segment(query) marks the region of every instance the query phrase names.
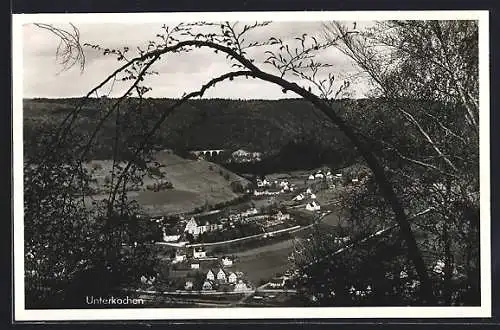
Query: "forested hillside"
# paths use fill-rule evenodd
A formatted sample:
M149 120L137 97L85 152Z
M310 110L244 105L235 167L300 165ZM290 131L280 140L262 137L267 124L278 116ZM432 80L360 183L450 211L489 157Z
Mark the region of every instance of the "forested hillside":
M269 153L279 150L292 141L313 141L326 146L336 146L345 144L345 139L337 129L308 103L302 100L291 99L285 100L243 100L205 99L203 100L192 100L175 110L167 119L155 139L156 144L166 148L191 150L196 149L236 149L241 148ZM74 107L78 103L77 99L30 99L24 101L25 138L29 141L32 136L36 137L49 126L57 125ZM143 100L147 105L138 110L140 100L130 99L122 108L121 128L123 134L133 137L152 127L163 111L173 104L173 99L151 99ZM93 99L91 104L86 105L77 120L78 131L85 134L91 132L104 112L109 99ZM115 133L115 117L110 117L105 124L105 128L98 138L98 146L93 153L93 157L103 159L111 158L111 142Z

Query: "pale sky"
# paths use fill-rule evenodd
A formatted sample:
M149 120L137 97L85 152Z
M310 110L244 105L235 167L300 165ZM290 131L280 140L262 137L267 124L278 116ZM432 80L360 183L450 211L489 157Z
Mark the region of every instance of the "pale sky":
M117 61L114 56L104 56L89 47L84 47L86 58L85 70L81 73L78 66L62 72L62 65L57 62L55 55L59 40L55 35L32 24L24 24L23 29L23 94L24 98L43 97L78 97L83 96L110 73L124 63ZM185 92L194 91L215 76L228 72L231 68L224 56L207 49L198 49L186 54L173 54L165 57L153 67L160 75L147 77L146 85L154 88L146 96L153 97L178 98ZM126 24L122 23L75 24L80 32L81 43L99 44L105 48L122 48L127 45L133 52L139 46L143 47L161 31L161 24L155 23ZM233 81L221 83L207 92L204 97L255 99L273 99L298 96L292 93L283 94L280 87L254 79L237 78ZM323 22L274 22L267 26L254 31L247 36L249 42L265 40L272 36L279 37L293 45L296 37L306 33L321 39L323 35ZM336 75L338 83L342 82L342 78L353 74L358 71L347 57L333 47L317 54L318 59L333 66L320 72L323 77L330 73ZM270 72L274 72L271 66L262 63L265 58L263 53L265 49L260 48L249 53L257 66ZM366 82L362 79L351 87L352 97L363 97L367 89ZM113 87L113 91L110 96L119 96L131 82L117 83ZM111 86L106 86L100 94L107 94ZM69 24L54 24L62 28L69 28ZM358 28L371 22L358 22ZM300 84L303 82L290 78Z

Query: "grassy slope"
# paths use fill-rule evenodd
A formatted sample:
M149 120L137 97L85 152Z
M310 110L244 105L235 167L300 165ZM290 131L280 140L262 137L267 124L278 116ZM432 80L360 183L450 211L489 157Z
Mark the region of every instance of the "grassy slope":
M153 214L176 213L190 211L195 208L203 206L207 202L211 205L232 200L239 196L231 190L230 183L236 181L246 185L249 181L217 165L203 160L197 161L184 159L176 155L165 152L161 152L157 154L156 158L161 164L165 165L164 169L168 181L172 182L174 189L157 192L147 191L133 192L129 193L129 197L136 200L147 210ZM92 161L93 164L98 164L103 168L98 171L97 177L99 184L103 184L104 176L109 172L112 162L108 160L106 161ZM150 178L146 177L144 180L144 187L154 181ZM218 171L221 170L229 175L228 181Z

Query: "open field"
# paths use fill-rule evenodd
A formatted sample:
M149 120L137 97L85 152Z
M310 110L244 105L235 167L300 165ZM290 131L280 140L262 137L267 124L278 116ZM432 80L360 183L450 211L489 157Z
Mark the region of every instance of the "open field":
M288 257L293 249L293 239L287 239L289 240L282 241L272 244L258 247L241 252L235 253L235 255L238 259L237 266L238 269L246 274L249 280L256 285L262 280L268 280L273 277L276 273L284 273L289 267Z
M154 183L157 179L146 176L140 191L128 191L128 197L137 201L149 213L155 215L188 212L208 204L213 205L233 200L240 196L231 189L231 182L239 182L243 185L249 184L247 180L215 164L202 160L188 160L167 152L159 152L156 156L156 160L164 166L162 170L166 176L166 180L173 184L173 188L156 192L147 190L146 186ZM95 160L88 164L88 168L94 168L98 187L102 187L112 168L112 160ZM99 199L105 197L97 195L93 197Z

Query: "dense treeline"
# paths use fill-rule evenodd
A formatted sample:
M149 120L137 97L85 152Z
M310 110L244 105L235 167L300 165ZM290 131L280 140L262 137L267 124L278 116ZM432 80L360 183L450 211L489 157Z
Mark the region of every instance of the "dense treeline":
M170 148L176 150L217 149L235 150L241 148L251 151L257 151L267 154L275 154L285 147L289 149L298 148L295 152L299 153L304 151L304 141L315 144L307 147L324 150L329 146L341 150L345 144L345 139L338 130L309 104L302 100L293 99L279 100L243 100L206 99L189 101L171 114L154 137L154 143L160 148ZM122 113L119 123L122 135L130 139L131 143L137 143L141 138L142 134L150 130L161 114L176 100L168 99L129 99L121 109ZM73 108L78 99L34 99L25 101L24 108L25 140L36 141L48 127L57 125ZM79 132L90 135L105 111L111 99L94 99L91 103L87 104L77 120L77 128ZM113 154L113 141L116 128L116 121L113 115L105 121L104 126L97 136L97 141L90 156L95 159L111 159ZM25 145L26 153L30 154L32 145Z

